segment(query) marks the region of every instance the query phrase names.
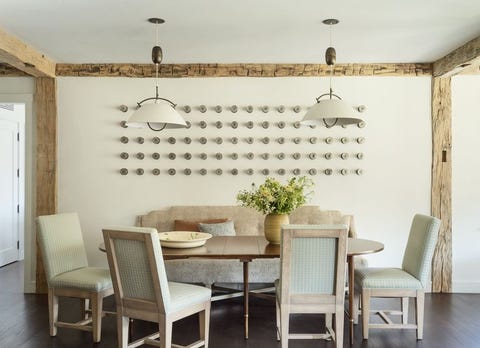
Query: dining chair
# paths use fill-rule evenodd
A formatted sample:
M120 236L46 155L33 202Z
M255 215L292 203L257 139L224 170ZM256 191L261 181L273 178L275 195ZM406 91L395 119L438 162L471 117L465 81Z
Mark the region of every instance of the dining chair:
M135 227L105 228L103 232L109 266L113 282L117 311L117 327L119 347L123 348L139 346L145 344L166 348L172 347L172 328L173 322L193 314L199 313L199 319L200 339L187 347L208 347L211 290L204 287L188 284L167 281L162 252L157 231L153 228ZM159 331L128 344L128 329L130 319L138 319L158 323Z
M345 279L347 248L347 225L284 225L282 229L281 252L281 264L280 279L275 281L276 301L277 339L281 340L282 348L288 347L288 339L334 339L337 347L343 347L344 313ZM304 334L289 333L290 314L297 314L300 313L307 314L316 313L326 313L326 333ZM335 318L335 331L332 327L332 314Z
M113 294L112 283L108 269L87 266L88 265L79 219L77 213L65 213L38 217L37 221L38 231L38 240L45 267L48 290L49 322L51 336L57 336L57 327L72 328L87 331L93 331L93 342L101 342L101 330L102 316L107 313L102 310L104 298ZM62 322L58 320L59 302L59 297L72 297L81 299L82 320L75 323ZM87 310L90 302L91 311Z
M361 292L361 310L363 329L363 338L368 339L370 328L416 329L418 341L423 338L424 297L424 290L428 285L430 278L430 270L441 221L434 217L418 214L413 218L401 268L361 268L355 270L355 285L358 290L356 294ZM393 298L401 298L401 310L370 310L370 302L372 297ZM408 323L408 304L410 296L415 298L416 312L416 324ZM370 312L380 316L384 323L370 323ZM388 315L401 315L401 323L395 323Z

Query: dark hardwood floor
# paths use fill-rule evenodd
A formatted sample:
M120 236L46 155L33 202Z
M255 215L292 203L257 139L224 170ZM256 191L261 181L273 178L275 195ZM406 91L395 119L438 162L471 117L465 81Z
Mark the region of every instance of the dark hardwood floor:
M107 317L103 320L102 341L98 344L93 344L91 333L59 328L57 337L51 338L48 333L48 318L47 297L43 295L23 294L23 264L19 262L0 268L0 348L15 348L110 347L117 347L115 321L114 317ZM377 347L400 348L420 347L424 348L455 347L480 347L480 294L427 294L425 306L425 328L423 341L416 341L415 330L370 330L370 340L364 342L361 337L361 324L355 327L355 341L352 347ZM215 302L212 306L210 333L210 348L235 348L239 347L260 348L280 348L280 343L276 341L275 328L275 307L272 301L256 298L250 300L250 336L248 340L243 339L243 316L242 299ZM179 344L187 344L197 338L198 324L195 316L178 322L174 326L173 341ZM302 332L312 332L324 325L322 316L311 315L302 317L296 316L292 318L291 331ZM60 318L66 320L75 319L74 313L78 313L79 303L72 299L65 299L60 301ZM304 340L291 342L289 347L334 347L334 342ZM137 320L134 324L135 337L155 331L155 325ZM347 337L347 330L345 330L344 347L350 347ZM113 299L108 299L105 305L113 309ZM375 303L383 307L391 302ZM409 314L413 315L413 307Z

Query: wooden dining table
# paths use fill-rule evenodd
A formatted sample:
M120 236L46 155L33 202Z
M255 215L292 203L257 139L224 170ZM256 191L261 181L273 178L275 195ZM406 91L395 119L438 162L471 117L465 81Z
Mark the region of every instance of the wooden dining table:
M203 246L192 248L172 248L162 247L163 256L165 260L196 258L220 259L236 259L243 263L243 284L244 306L244 337L248 340L249 314L249 263L256 259L280 258L280 245L271 244L262 236L215 236L207 240ZM382 251L384 247L382 243L370 240L351 238L348 239L347 257L349 277L349 311L350 327L350 342L353 342L353 315L354 289L354 256L361 255ZM104 245L100 245L100 250L105 250Z

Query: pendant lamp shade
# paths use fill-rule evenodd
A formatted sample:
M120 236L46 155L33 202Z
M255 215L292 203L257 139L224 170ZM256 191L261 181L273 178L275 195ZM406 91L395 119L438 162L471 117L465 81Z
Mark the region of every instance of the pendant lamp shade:
M159 66L163 58L163 53L161 48L158 44L158 25L166 22L160 18L149 18L148 21L156 25L156 39L157 43L152 49L151 57L155 67L155 96L153 97L147 98L137 103L138 109L131 115L126 124L130 127L137 128L145 128L147 127L154 131L160 131L165 129L180 128L187 128L187 123L179 113L175 109L176 105L168 99L159 97L158 75L159 73Z
M323 124L328 128L335 126L339 126L355 124L362 122L362 119L358 118L357 114L358 112L350 105L344 101L337 95L333 93L332 84L332 77L336 60L336 51L334 47L332 47L332 26L340 22L336 19L327 19L323 21L323 23L330 26L330 47L327 48L325 55L326 64L330 67L330 78L329 76L330 85L329 92L321 95L316 99L317 103L310 107L308 111L300 122L302 125L314 126ZM323 99L321 97L329 97Z
M128 127L139 128L144 128L148 126L149 128L158 130L161 129L186 128L187 124L181 115L169 104L160 100L158 100L153 103L143 104L137 111L132 114L127 123Z
M326 99L320 100L317 103L310 107L301 122L302 124L310 126L325 124L327 126L339 125L339 126L352 124L356 124L363 121L359 118L357 118L357 113L354 108L344 101L339 99Z

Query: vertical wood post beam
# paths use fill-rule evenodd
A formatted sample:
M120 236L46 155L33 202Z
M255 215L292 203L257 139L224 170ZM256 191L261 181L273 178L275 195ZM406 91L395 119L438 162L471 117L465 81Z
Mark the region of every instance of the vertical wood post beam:
M443 78L439 77L432 78L432 166L431 201L431 214L436 217L442 220L437 244L434 255L432 266L432 292L452 292L452 221L451 198L451 179L452 169L451 156L452 138L451 115L451 81L450 77Z
M35 94L34 99L35 103L36 125L36 211L35 216L54 214L57 210L57 114L56 91L56 79L47 77L35 78ZM48 288L41 254L37 242L36 273L36 293L46 293Z

